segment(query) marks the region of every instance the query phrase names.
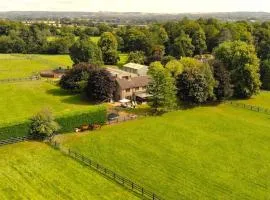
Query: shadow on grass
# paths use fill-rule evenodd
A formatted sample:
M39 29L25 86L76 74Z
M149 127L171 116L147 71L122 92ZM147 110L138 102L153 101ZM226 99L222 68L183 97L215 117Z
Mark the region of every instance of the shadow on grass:
M71 91L67 91L60 88L54 88L56 89L51 89L46 91L46 93L54 96L65 96L78 95L78 94L70 92Z
M46 91L47 94L54 96L63 97L63 99L61 99L61 102L69 104L78 105L95 105L95 104L91 102L87 99L85 95L79 93L69 92L71 91L66 91L60 88L54 88L56 89L51 89Z
M179 103L179 110L186 110L193 109L197 107L214 107L219 105L225 102L223 101L215 101L213 102L209 102L202 104L192 104L183 102Z

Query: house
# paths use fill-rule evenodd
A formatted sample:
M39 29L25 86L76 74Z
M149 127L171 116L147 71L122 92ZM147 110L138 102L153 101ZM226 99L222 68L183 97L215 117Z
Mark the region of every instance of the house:
M122 79L118 78L116 79L117 89L114 96L116 101L118 101L122 99L127 99L135 101L139 101L141 102L146 101L149 96L146 91L148 85L150 81L150 77L148 76L139 76L135 77L130 77L127 79Z
M127 63L129 64L125 64L123 67L123 70L130 73L137 74L139 76L143 76L147 75L148 67L148 66L138 64L134 63Z

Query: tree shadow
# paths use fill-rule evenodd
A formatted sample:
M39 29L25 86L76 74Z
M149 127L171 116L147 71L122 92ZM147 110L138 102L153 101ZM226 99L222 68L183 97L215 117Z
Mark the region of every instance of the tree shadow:
M56 89L51 89L46 91L46 93L54 96L65 96L78 95L75 93L73 93L69 91L64 90L60 88L54 88Z
M86 95L79 94L75 94L77 95L70 96L61 100L61 102L69 104L78 105L95 105L95 104L89 101L85 96Z

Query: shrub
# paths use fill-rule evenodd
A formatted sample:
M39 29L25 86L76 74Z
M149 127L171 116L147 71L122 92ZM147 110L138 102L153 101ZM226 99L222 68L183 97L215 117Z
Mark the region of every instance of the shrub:
M145 58L145 53L142 51L132 51L131 53L130 51L128 58L128 62L140 64L144 64L145 62L146 56Z
M49 110L45 109L36 114L35 116L31 118L30 129L30 134L34 136L34 138L39 138L50 137L60 129L60 127L57 122L55 122L51 112Z

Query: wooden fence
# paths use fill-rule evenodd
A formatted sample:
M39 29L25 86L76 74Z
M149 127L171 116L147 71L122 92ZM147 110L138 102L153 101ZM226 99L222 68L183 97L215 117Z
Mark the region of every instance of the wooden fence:
M101 174L105 177L117 183L123 187L133 192L137 195L141 196L143 199L154 200L163 200L163 198L162 198L156 194L148 190L136 183L116 173L111 170L92 160L81 154L70 149L66 148L62 146L58 142L54 141L50 141L49 144L54 147L54 148L59 150L65 154L80 162Z
M27 141L33 139L32 136L25 136L21 137L12 137L8 139L2 140L0 140L0 146L11 144L17 143L20 142Z
M38 76L34 76L32 77L18 78L1 79L0 78L0 83L13 83L27 81L33 81L40 80L40 77Z
M247 104L241 103L230 101L228 102L227 103L233 106L249 110L256 112L258 112L270 115L270 109L265 108L258 106L251 105Z

